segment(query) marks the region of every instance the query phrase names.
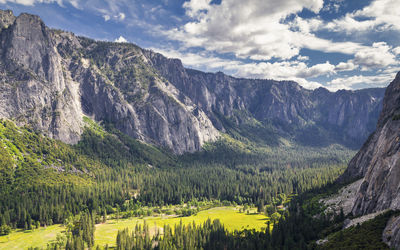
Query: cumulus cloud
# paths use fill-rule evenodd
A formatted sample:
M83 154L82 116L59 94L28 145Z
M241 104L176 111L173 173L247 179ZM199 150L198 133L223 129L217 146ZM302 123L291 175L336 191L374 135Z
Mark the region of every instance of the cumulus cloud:
M307 56L298 55L297 58L297 60L302 61L308 61L309 59L309 57Z
M346 71L350 71L354 70L358 68L359 67L355 65L353 60L349 60L346 62L340 62L337 66L336 64L335 71L337 72Z
M213 4L211 0L192 0L184 3L185 12L192 20L179 27L161 32L169 38L181 42L185 48L200 47L219 53L231 53L240 59L248 59L262 61L267 61L273 58L284 60L288 60L300 55L300 50L304 48L331 53L340 53L350 55L357 55L353 63L366 69L375 66L374 61L379 64L383 62L379 53L387 58L385 65L392 63L393 56L390 51L383 51L387 48L383 46L373 47L350 41L342 42L334 42L318 37L313 33L326 24L318 18L303 19L295 14L302 10L308 9L317 13L321 10L323 4L322 0L277 1L251 0L247 1L245 6L238 0L224 0L218 5ZM285 18L294 14L293 21L284 22ZM366 22L360 25L367 25Z
M396 63L395 56L391 52L391 47L385 42L376 42L378 43L373 43L372 47L358 51L355 55L354 62L361 66L362 70L367 70L371 68L385 67L392 64Z
M121 43L127 43L128 42L127 39L126 39L122 36L120 36L120 37L114 40L114 42Z
M392 49L392 51L396 56L399 55L400 55L400 46L397 47Z
M364 86L364 87L368 86L373 87L384 87L388 85L394 78L395 77L395 73L391 72L389 73L385 73L372 76L356 75L355 76L341 77L336 78L329 82L328 82L326 87L331 90L334 91L341 89L355 89L360 87L358 86Z
M338 32L348 32L346 33L355 32L366 31L375 29L378 30L400 30L400 6L398 0L374 0L369 5L362 9L356 11L352 13L349 13L342 17L326 24L324 27L330 30Z
M284 1L272 0L268 1L260 0L247 0L245 6L241 0L228 0L222 1L219 5L213 4L208 0L203 0L199 1L191 0L183 5L186 10L187 16L192 17L191 21L177 28L169 30L164 33L170 38L182 42L185 47L201 47L221 53L234 53L237 58L249 58L255 60L267 60L274 58L289 59L298 55L302 44L299 40L303 38L306 34L302 36L291 30L289 25L281 21L289 15L297 13L305 8L315 12L317 12L323 7L323 0L294 0ZM311 35L308 39L312 39Z

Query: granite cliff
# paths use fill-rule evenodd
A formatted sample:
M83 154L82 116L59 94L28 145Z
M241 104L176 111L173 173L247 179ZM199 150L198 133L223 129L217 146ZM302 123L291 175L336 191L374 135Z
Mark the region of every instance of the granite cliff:
M371 135L353 159L351 160L347 169L340 179L343 181L350 180L359 179L360 184L354 196L351 212L357 216L365 215L389 209L396 210L400 210L400 71L387 88L385 94L383 102L383 108L379 118L375 132ZM400 231L399 229L400 217L390 219L382 237L390 246L400 250Z
M16 18L11 11L0 11L0 118L12 119L20 125L29 125L49 136L70 143L77 143L84 128L83 115L98 121L108 122L126 134L145 142L168 148L178 154L200 150L204 142L216 140L221 132L227 132L232 126L254 131L262 130L265 137L261 138L264 143L279 144L278 137L285 137L304 145L319 146L337 143L358 148L374 129L381 106L384 89L373 89L331 92L325 89L307 90L294 82L235 78L221 73L207 73L185 68L179 59L170 59L152 51L142 49L132 44L95 41L66 32L48 28L37 15L21 14Z

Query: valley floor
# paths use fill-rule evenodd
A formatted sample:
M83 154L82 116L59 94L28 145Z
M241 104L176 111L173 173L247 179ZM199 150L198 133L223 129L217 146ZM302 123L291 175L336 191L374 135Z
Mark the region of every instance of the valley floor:
M108 244L108 246L115 246L115 241L118 231L127 228L131 230L138 224L143 224L145 220L153 233L158 229L161 234L164 224L174 225L179 224L181 220L183 224L195 223L200 224L204 222L209 218L212 220L219 219L228 231L248 229L254 229L257 231L263 231L267 226L269 218L262 214L256 213L256 208L251 208L248 213L239 212L240 207L227 206L213 208L201 211L194 215L186 217L177 217L173 215L153 216L141 218L135 217L129 219L109 220L105 223L96 225L95 238L95 245L104 246ZM47 243L51 242L56 240L58 234L61 236L65 229L63 225L53 225L46 228L42 228L31 231L25 231L17 230L6 236L0 236L0 249L25 249L29 247L46 247Z

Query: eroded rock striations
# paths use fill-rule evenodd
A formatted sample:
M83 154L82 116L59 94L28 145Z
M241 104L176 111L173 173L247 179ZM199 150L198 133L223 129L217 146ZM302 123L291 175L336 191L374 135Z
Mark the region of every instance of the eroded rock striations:
M1 28L0 67L1 80L0 89L0 117L12 119L21 125L28 124L50 136L69 143L76 143L80 138L83 126L82 116L87 115L96 120L112 122L118 129L131 136L147 142L170 148L177 153L192 152L200 149L204 142L216 140L218 132L203 111L198 109L189 99L181 94L175 87L164 80L148 66L141 49L130 44L105 43L77 37L70 33L48 29L38 16L23 14L15 18L10 11L0 11Z
M15 17L11 11L0 11L0 118L12 119L21 125L28 124L51 137L70 143L78 142L84 126L82 116L88 116L97 121L107 121L126 134L146 142L169 148L178 154L200 150L204 142L216 140L221 132L228 130L226 119L230 119L237 126L256 119L258 126L272 128L269 138L276 133L304 144L318 146L335 143L357 146L374 130L382 102L383 89L372 89L356 91L340 91L333 93L321 88L313 91L304 89L295 82L236 78L220 73L207 73L184 68L180 60L167 58L157 53L139 48L133 44L102 42L76 36L71 33L47 28L38 16L25 14Z
M398 73L394 81L388 87L385 94L382 111L380 115L376 130L370 137L357 154L350 162L348 168L343 176L349 179L363 178L363 181L359 189L352 211L354 215L359 215L386 209L400 209L400 73Z
M277 128L275 132L292 136L301 143L309 145L322 146L333 142L358 147L363 143L370 133L374 131L381 107L384 89L367 89L355 91L342 90L335 92L330 92L323 87L312 91L303 88L294 81L280 81L236 78L220 73L205 73L200 71L184 68L179 60L166 58L159 54L147 51L145 55L160 74L176 86L181 92L190 97L193 102L203 109L213 122L214 126L223 130L223 125L218 119L219 114L235 119L237 125L246 120L239 115L245 113L249 116L265 124L271 124ZM312 133L313 139L309 138Z
M357 216L369 214L389 209L396 210L400 210L400 71L396 77L390 84L387 89L384 98L382 111L379 118L376 130L368 139L361 149L351 161L341 180L349 180L361 178L361 184L356 193L352 209L352 213ZM400 222L400 218L398 217L390 220L383 234L383 239L390 246L400 250L400 232L399 228Z

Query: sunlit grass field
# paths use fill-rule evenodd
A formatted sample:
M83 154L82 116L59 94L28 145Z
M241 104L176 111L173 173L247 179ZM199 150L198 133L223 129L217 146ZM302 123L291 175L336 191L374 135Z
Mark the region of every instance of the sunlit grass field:
M0 236L0 249L26 249L31 246L34 247L46 247L47 243L51 241L56 239L57 234L63 232L65 228L61 225L52 225L54 226L49 226L45 228L44 227L31 231L26 231L20 230L14 231L10 234L5 236Z
M250 209L250 214L238 212L240 207L218 207L200 211L195 215L184 217L163 216L159 217L151 216L151 217L123 219L118 220L109 220L105 223L96 225L95 238L95 245L104 246L107 244L110 246L115 246L115 242L118 231L126 228L133 229L137 223L143 224L144 219L149 226L151 231L155 232L156 230L161 228L166 224L172 225L180 223L181 219L183 224L187 224L195 222L198 225L204 222L209 218L212 220L219 219L224 225L226 229L230 231L246 229L254 229L258 231L263 230L267 227L268 218L264 215L255 213L256 209ZM0 249L25 249L29 247L46 247L47 243L55 240L58 233L64 232L64 227L60 225L54 225L46 228L42 228L32 231L15 231L7 236L0 236Z
M212 220L219 219L224 225L226 229L230 231L246 229L254 229L258 231L266 230L268 218L264 215L256 214L256 209L250 209L250 214L243 213L239 213L239 207L218 207L202 211L194 215L187 217L169 217L165 216L161 217L146 217L143 219L134 218L130 219L115 221L117 220L110 220L103 224L96 225L95 237L96 243L94 244L102 246L106 245L113 246L115 243L116 236L118 231L126 228L133 229L137 223L142 223L145 219L151 230L155 231L156 227L162 227L166 224L172 225L179 224L182 219L182 224L187 224L195 222L198 225L204 222L209 218Z

